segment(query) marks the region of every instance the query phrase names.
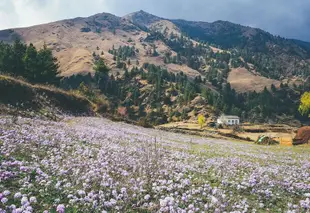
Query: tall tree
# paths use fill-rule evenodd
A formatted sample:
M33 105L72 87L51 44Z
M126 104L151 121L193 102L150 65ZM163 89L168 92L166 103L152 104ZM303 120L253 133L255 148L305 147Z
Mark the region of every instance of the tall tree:
M299 112L303 115L308 115L310 118L310 92L305 92L302 96L300 102L301 102L299 108Z
M109 74L108 76L109 69L106 65L103 59L101 58L100 58L95 62L94 66L95 74L95 78L99 87L101 91L107 92L109 80Z
M29 81L34 82L38 76L36 75L39 73L37 63L37 56L38 54L36 48L32 45L34 44L30 44L27 48L26 52L23 58L23 62L25 66L25 73L24 77L26 77Z
M12 69L13 67L12 72L13 73L16 75L20 75L20 76L24 75L25 71L25 67L23 63L23 57L25 54L27 47L27 45L23 43L18 39L16 39L12 47Z
M14 43L13 45L5 44L1 42L0 45L0 71L12 75L16 76L20 76L24 75L25 71L25 69L23 61L23 57L25 54L27 47L27 46L17 39Z
M39 51L37 55L37 68L38 74L37 72L38 79L37 77L36 82L41 83L49 83L53 84L58 85L60 80L59 73L59 66L56 57L54 57L51 50L47 48L47 47L44 43L43 49L39 50Z
M59 72L58 70L59 66L55 57L54 58L52 52L45 44L44 46L41 50L37 51L37 49L32 45L34 44L30 44L27 48L22 61L24 65L25 71L24 75L23 76L33 83L39 83L43 84L48 83L58 85L60 81Z

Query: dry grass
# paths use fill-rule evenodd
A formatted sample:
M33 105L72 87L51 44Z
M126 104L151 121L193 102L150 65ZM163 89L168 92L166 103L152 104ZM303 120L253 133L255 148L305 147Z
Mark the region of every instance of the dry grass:
M181 36L181 32L179 28L174 24L171 22L167 20L161 20L156 22L152 24L151 24L150 28L156 30L156 31L160 31L162 33L166 32L164 31L166 30L167 35L170 35L172 32L174 35Z
M152 49L151 43L143 41L149 33L138 30L128 31L121 28L116 30L114 34L110 28L102 28L100 33L90 32L85 33L81 32L81 28L85 26L85 19L75 19L71 20L65 20L31 27L15 29L13 30L27 43L33 43L37 48L41 48L45 44L52 49L54 54L59 61L61 74L63 76L70 76L76 74L93 73L93 52L99 55L104 52L103 58L113 71L116 65L112 55L107 52L113 47L118 48L121 46L134 46L139 52L135 57L131 58L133 64L127 68L131 69L135 65L134 61L138 60L141 67L145 63L151 63L156 65L165 67L168 71L176 73L182 72L193 78L201 74L196 70L192 69L185 65L169 64L164 64L164 54L169 50L174 57L177 53L172 51L167 45L160 41L154 42L158 53L161 54L157 57L151 57L146 54L148 49ZM181 35L180 30L171 22L166 20L162 20L152 24L151 28L164 32L166 28L168 37L172 31L176 35ZM124 26L129 26L128 22L122 19L120 23ZM215 52L221 52L222 50L212 47ZM199 44L193 40L194 44Z
M74 91L66 91L51 85L47 85L31 84L27 82L24 80L16 78L9 76L4 75L0 75L0 81L6 81L11 84L20 84L20 85L34 89L45 91L46 91L63 94L63 95L72 96L77 99L87 100L88 99L83 96L82 96Z
M58 88L52 86L42 85L33 85L23 80L14 78L8 76L0 75L0 102L3 104L9 104L15 106L16 103L23 104L26 109L36 110L40 110L45 107L48 108L52 105L58 109L65 112L81 114L82 113L93 114L95 105L86 98L74 92L65 91Z
M221 138L228 139L233 141L237 140L241 141L250 139L252 141L256 141L260 135L265 135L279 141L281 145L288 146L292 146L292 139L295 137L294 128L283 125L278 125L273 126L269 125L248 125L240 127L246 131L235 134L232 128L226 129L216 129L205 126L201 129L198 123L194 123L190 122L189 123L181 122L174 122L158 126L159 129L174 131L180 131L186 133L190 133L202 136L211 136L215 138ZM257 130L259 129L267 132L246 132L252 130ZM234 135L238 137L238 139L229 137L229 135Z
M276 80L266 78L252 73L246 69L244 68L235 68L237 69L232 69L228 77L228 81L234 89L238 92L254 91L258 92L263 91L264 87L270 88L273 83L276 87L280 87L280 82Z
M69 76L80 73L93 72L93 52L99 55L101 55L102 50L104 53L103 57L108 65L113 69L115 68L115 62L112 55L107 52L113 47L118 48L121 46L134 46L139 52L135 57L131 58L132 61L139 60L140 66L144 63L152 63L152 64L164 66L163 56L167 51L171 51L173 56L177 54L162 42L158 41L154 43L160 56L158 57L150 57L146 55L147 50L152 49L151 44L140 40L140 39L144 40L147 36L147 32L135 30L131 31L124 30L121 28L116 30L116 34L113 34L112 30L107 28L102 28L100 33L91 32L85 33L81 32L81 28L85 26L85 20L81 19L77 19L75 20L66 20L25 28L14 29L15 32L20 35L23 40L27 43L33 43L37 48L41 48L45 44L54 51L53 52L59 61L61 74L63 76ZM178 72L182 71L190 76L196 77L200 73L186 66L173 65L169 65L165 67L172 72ZM169 33L172 32L176 34L180 34L179 29L172 23L168 21L161 21L154 24L154 27L163 30L167 28ZM125 26L129 26L126 20L121 19L121 24ZM133 68L129 65L129 69Z

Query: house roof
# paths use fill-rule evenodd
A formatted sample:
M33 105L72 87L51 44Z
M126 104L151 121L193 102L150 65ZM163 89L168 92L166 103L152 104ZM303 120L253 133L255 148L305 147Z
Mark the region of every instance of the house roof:
M226 119L241 119L237 116L229 115L223 115L219 118Z

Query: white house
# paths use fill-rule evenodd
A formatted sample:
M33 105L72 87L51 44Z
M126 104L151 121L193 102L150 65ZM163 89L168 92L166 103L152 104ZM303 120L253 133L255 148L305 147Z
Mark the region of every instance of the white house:
M232 125L239 125L240 123L240 118L237 116L226 115L222 115L217 119L217 123L219 124Z

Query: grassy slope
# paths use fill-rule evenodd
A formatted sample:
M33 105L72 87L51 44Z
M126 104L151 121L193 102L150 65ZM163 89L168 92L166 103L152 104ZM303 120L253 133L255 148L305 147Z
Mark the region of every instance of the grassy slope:
M60 89L49 86L39 85L33 85L26 82L22 80L17 79L8 76L0 75L0 104L3 104L3 106L11 105L16 106L17 102L24 109L36 111L40 111L48 108L53 111L57 109L63 112L74 114L93 114L93 110L94 106L87 98L83 97L72 92L68 92Z

